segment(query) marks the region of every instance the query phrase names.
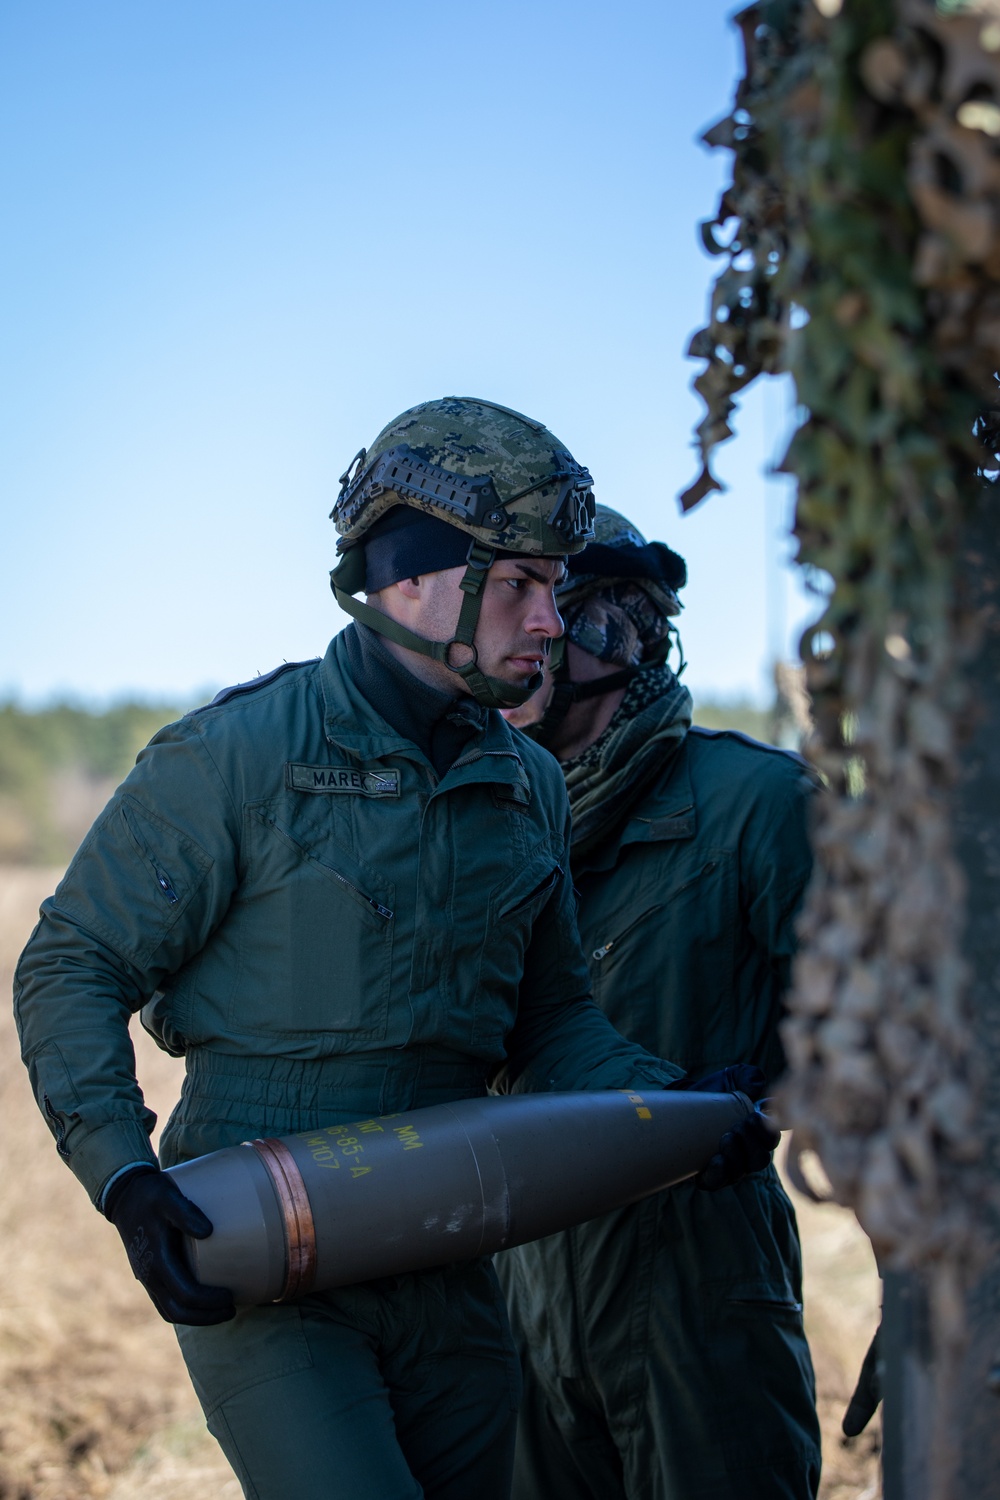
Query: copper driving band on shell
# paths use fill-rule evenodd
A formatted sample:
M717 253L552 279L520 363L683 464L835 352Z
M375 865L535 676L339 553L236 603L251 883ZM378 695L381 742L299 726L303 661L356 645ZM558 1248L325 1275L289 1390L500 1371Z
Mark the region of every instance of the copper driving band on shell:
M243 1142L255 1150L265 1167L275 1188L281 1211L286 1253L286 1277L283 1289L275 1301L281 1303L309 1292L314 1284L317 1260L315 1224L307 1189L293 1155L285 1143L279 1139L269 1138Z

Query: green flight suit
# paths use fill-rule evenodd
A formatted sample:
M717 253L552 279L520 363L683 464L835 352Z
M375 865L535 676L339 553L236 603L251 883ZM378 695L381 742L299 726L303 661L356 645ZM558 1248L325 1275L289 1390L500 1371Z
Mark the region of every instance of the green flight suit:
M800 1253L793 1210L772 1167L716 1194L685 1184L623 1211L505 1254L498 1263L525 1369L526 1388L519 1428L513 1500L809 1500L817 1491L820 1455L812 1366L802 1326ZM758 1064L772 1081L783 1068L777 1024L794 944L793 919L811 869L806 817L812 784L798 759L737 735L691 729L675 758L663 757L614 829L573 862L580 931L589 958L594 997L622 1033L679 1062L694 1078L737 1061Z
M481 1094L501 1063L523 1087L565 1089L667 1084L679 1073L618 1036L589 997L568 872L568 807L558 766L484 710L465 747L440 777L425 753L382 718L356 679L359 628L349 625L319 662L286 665L159 732L89 834L43 914L17 968L16 1005L25 1061L59 1150L98 1204L113 1176L134 1161L155 1161L148 1136L154 1122L136 1082L128 1021L137 1010L168 1049L188 1056L182 1097L160 1140L163 1165L246 1140ZM519 1373L492 1266L477 1262L310 1297L293 1306L242 1310L231 1324L180 1330L182 1346L206 1415L249 1495L264 1500L403 1500L507 1497ZM388 658L415 696L426 690Z

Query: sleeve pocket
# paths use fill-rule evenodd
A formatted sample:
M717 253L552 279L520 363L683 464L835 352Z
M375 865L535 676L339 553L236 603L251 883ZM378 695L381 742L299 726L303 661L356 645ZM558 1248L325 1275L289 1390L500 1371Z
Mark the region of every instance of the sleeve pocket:
M64 1158L68 1157L66 1138L68 1131L79 1118L75 1108L80 1101L59 1048L54 1042L40 1048L30 1060L29 1065L33 1085L47 1124L55 1139L57 1150Z
M116 799L89 835L52 901L56 908L108 944L117 955L143 970L190 905L213 865L213 860L195 841L127 794ZM171 956L168 971L178 967L188 955L182 950Z

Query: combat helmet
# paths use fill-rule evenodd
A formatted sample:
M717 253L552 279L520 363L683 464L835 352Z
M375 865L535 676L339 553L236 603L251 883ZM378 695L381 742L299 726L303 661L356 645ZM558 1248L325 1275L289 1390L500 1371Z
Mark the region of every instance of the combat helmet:
M664 617L675 617L683 608L677 592L688 582L685 560L661 542L648 543L638 529L624 516L607 505L596 504L593 533L585 558L574 558L568 565L567 577L557 592L563 614L582 603L589 595L606 590L610 583L636 579Z
M638 673L664 665L678 634L671 622L684 608L677 593L688 581L685 560L661 542L648 542L628 519L610 507L598 503L595 510L594 537L583 556L569 557L567 578L556 591L557 603L566 623L566 633L554 644L548 664L554 687L543 716L524 731L545 744L572 704L626 687ZM585 682L571 681L566 644L570 640L597 658L619 663L619 670ZM681 650L678 676L685 666Z
M506 555L569 557L579 552L592 537L595 511L591 476L545 426L513 410L478 398L449 397L412 407L384 428L369 449L361 449L340 479L341 491L330 515L340 535L337 550L341 560L330 575L337 603L350 615L400 645L437 660L462 677L475 699L488 707L518 707L541 685L541 673L522 689L480 672L474 639L486 577L496 557ZM365 538L388 513L400 506L411 507L468 535L462 589L464 595L455 635L447 642L428 641L354 596L365 588Z

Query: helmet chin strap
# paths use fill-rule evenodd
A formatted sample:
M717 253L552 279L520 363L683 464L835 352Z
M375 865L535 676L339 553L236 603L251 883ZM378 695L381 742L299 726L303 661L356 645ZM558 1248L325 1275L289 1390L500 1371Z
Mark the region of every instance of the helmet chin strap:
M675 675L679 677L686 666L679 635L674 626L670 633L647 660L638 665L623 667L617 671L582 682L570 681L565 635L553 645L549 663L549 673L553 680L553 690L542 716L535 722L524 727L522 732L547 748L573 704L602 696L628 686L641 673L666 664L671 647L670 635L676 636L681 661Z
M524 727L523 732L544 746L548 745L574 703L602 696L628 685L646 667L630 666L608 675L580 683L558 678L554 680L552 694L540 719Z
M365 574L364 550L360 545L349 548L336 568L330 572L331 588L340 607L352 617L401 647L437 661L461 678L475 701L487 708L512 708L522 706L543 683L542 672L534 673L526 686L518 687L480 671L474 638L482 606L482 592L489 570L495 559L495 550L474 540L470 545L465 573L460 584L463 597L455 633L447 642L434 642L419 636L397 621L354 596L364 588ZM453 659L456 647L468 658L458 664Z

